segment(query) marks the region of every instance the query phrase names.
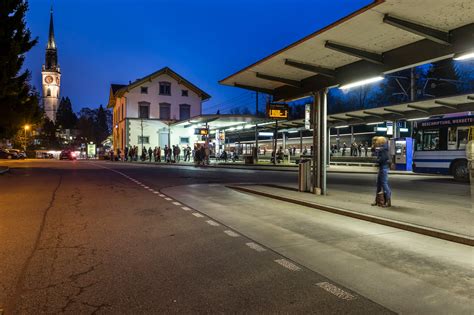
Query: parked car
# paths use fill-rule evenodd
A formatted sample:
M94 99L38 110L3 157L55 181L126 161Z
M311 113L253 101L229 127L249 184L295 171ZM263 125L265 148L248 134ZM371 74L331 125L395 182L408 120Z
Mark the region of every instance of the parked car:
M64 159L71 160L75 160L77 159L76 154L74 151L68 150L62 150L59 156L60 161L61 160L66 160Z
M18 157L16 153L9 152L8 150L4 149L0 149L0 159L17 159Z
M27 156L25 152L21 150L17 149L8 149L7 151L13 154L17 154L16 155L18 159L23 159L27 158Z

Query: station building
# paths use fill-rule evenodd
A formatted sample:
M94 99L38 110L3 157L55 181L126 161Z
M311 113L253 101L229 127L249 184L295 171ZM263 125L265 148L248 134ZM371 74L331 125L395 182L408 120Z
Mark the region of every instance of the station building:
M172 127L174 123L188 120L192 117L200 116L202 112L202 103L211 97L205 92L168 67L165 67L151 74L126 85L120 84L111 84L109 97L108 108L113 108L113 146L114 150L120 149L123 153L124 148L132 146L158 147L162 148L166 145L190 145L197 140L198 135L194 135L194 131L181 125Z

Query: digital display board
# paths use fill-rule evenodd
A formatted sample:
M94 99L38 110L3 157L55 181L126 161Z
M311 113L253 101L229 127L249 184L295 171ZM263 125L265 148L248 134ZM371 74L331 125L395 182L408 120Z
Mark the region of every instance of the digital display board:
M209 130L205 128L196 128L195 131L195 135L207 136L209 134Z
M276 103L269 103L267 106L267 117L271 119L288 119L289 115L289 108L288 104Z

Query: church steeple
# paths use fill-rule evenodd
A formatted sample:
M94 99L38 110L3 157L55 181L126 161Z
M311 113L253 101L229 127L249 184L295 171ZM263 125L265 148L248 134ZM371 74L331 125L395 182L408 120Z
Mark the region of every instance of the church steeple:
M51 5L50 16L49 35L47 47L47 49L56 49L56 45L54 37L54 33L53 14L53 9Z
M50 17L49 34L48 41L46 49L45 64L45 69L50 70L54 70L58 69L57 54L57 49L54 36L53 10L51 6Z

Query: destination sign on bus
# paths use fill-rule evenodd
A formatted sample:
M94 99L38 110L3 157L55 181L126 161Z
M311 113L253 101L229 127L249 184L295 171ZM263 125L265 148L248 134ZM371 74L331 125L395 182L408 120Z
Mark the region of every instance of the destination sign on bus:
M289 108L288 104L278 103L269 103L267 106L267 117L271 119L288 119L289 115Z
M446 126L447 125L452 126L469 124L473 124L474 122L474 117L461 117L459 118L453 118L434 120L424 121L419 123L419 126L423 128L430 127Z

